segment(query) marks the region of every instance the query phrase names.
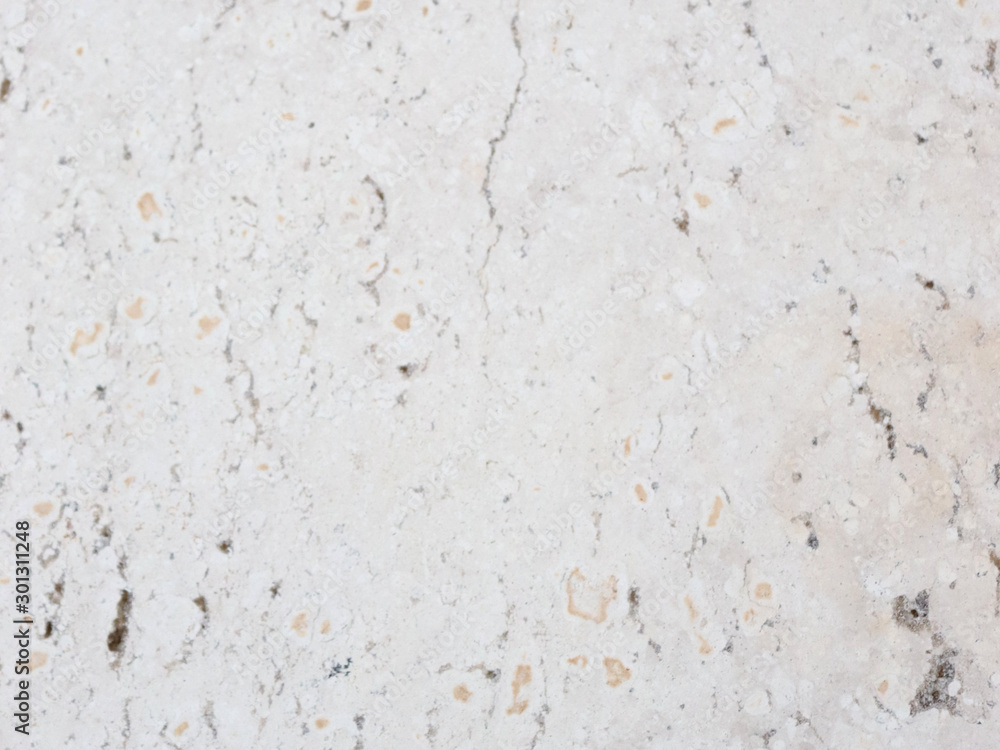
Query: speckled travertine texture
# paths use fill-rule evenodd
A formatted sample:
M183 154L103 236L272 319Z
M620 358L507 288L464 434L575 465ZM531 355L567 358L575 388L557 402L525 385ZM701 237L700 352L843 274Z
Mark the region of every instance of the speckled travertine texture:
M32 735L13 733L14 645L0 646L3 750L8 748L346 750L449 749L995 749L1000 726L1000 220L997 216L1000 6L986 0L666 2L396 0L169 2L3 0L0 102L0 265L3 302L0 395L0 616L14 615L14 521L32 521Z

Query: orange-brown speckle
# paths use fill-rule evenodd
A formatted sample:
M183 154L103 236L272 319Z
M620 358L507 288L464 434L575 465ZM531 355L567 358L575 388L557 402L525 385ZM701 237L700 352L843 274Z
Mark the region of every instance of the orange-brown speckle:
M79 47L76 49L76 53L78 56L82 56L84 49L83 51L83 47Z
M193 386L193 393L196 395L203 393L203 389L197 386Z
M139 210L144 221L149 221L154 213L159 216L163 215L152 194L147 192L140 197L137 203Z
M578 655L578 656L567 659L568 663L573 664L582 668L586 668L589 660L585 655Z
M404 331L408 330L410 328L411 320L411 316L407 313L399 313L394 319L394 324L399 330Z
M568 597L568 605L567 610L569 614L598 623L603 622L607 616L607 609L611 601L615 600L617 596L617 579L613 576L609 576L599 587L586 585L586 579L577 568L571 572L566 585L566 590Z
M197 322L201 331L196 338L201 339L210 334L221 322L221 318L204 316Z
M673 377L673 373L671 372L667 372L669 373L662 373L661 378L665 381L671 380Z
M737 124L736 118L723 118L716 122L713 128L713 133L717 134L724 130Z
M532 681L532 671L530 665L526 665L522 664L517 666L514 679L511 683L512 689L512 704L506 711L508 715L515 714L522 714L528 706L529 701L526 699L518 700L521 689Z
M395 274L399 275L402 273L400 269L396 267L395 267L392 269Z
M424 6L422 9L422 13L425 18L428 14L429 10L427 6Z
M887 679L880 682L877 688L878 692L884 695L887 691L889 686Z
M640 502L647 503L648 496L646 491L641 484L636 484L634 490L636 495Z
M371 7L371 0L359 0L356 6L356 12L363 12Z
M28 669L29 673L33 672L47 664L48 656L46 652L38 651L32 651L29 657Z
M841 114L839 115L840 119L845 127L858 127L860 122L850 117Z
M772 596L772 589L771 584L764 582L758 583L755 589L755 596L759 599L770 599Z
M612 687L616 687L620 685L631 678L631 672L620 660L609 657L604 657L603 662L606 672L606 683Z
M189 728L188 722L184 721L177 726L173 731L174 736L179 737Z
M269 469L269 465L266 463L261 463L257 467L259 471L266 471Z
M307 613L304 611L297 614L291 624L291 628L301 637L305 637L307 629Z
M454 687L453 694L455 700L464 703L468 701L472 694L464 684L459 685Z
M689 595L685 595L684 602L688 609L689 617L691 621L695 621L698 617L700 613L694 606L692 601Z
M283 118L281 119L288 121L292 121L295 119L293 114L291 113L282 113L281 117Z
M699 653L706 655L711 653L712 649L710 645L704 637L697 635L700 643L699 648Z
M315 725L317 729L323 729L329 725L329 720L321 717L315 720Z
M42 517L47 515L52 512L53 506L51 502L46 501L42 501L34 505L33 509L36 514Z
M128 477L124 479L125 488L129 488L134 481L136 479L133 477Z
M966 0L957 0L957 3L959 6L964 8L966 4Z
M713 506L707 522L707 527L715 527L719 519L723 507L723 502L719 496L716 496L714 500Z
M631 435L626 438L624 449L624 453L626 457L630 455L631 451Z
M366 269L366 273L379 265L379 261L376 261L369 265L370 266Z
M75 356L79 347L93 344L103 327L102 323L96 323L92 334L86 335L83 330L79 329L76 332L70 346L70 353Z
M701 193L695 192L694 197L696 201L700 208L704 209L712 203L711 199L707 196Z
M331 627L329 620L324 620L321 626L320 630L321 634L329 634Z
M156 383L160 370L158 369L153 372L147 380L147 385L152 387Z
M133 320L141 318L143 314L142 305L144 299L140 296L131 304L126 307L125 310L126 315Z
M284 223L285 219L285 217L284 216L280 214L276 214L276 218L279 223Z
M743 615L743 618L745 622L749 623L752 618L753 618L755 614L755 609L754 611L752 608L745 611Z

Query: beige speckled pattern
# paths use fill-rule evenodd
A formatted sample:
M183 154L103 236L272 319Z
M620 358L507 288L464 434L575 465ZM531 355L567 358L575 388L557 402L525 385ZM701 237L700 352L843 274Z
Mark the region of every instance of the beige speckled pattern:
M15 643L0 646L0 748L320 750L813 749L994 750L1000 728L1000 223L997 215L1000 6L987 0L504 2L369 0L166 2L6 0L0 5L0 248L3 317L0 392L0 614L15 619L15 521L31 521L31 736L14 733Z

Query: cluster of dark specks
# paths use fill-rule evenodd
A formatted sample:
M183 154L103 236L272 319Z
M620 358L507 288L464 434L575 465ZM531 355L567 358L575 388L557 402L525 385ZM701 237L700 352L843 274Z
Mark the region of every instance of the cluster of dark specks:
M957 697L949 694L949 685L956 679L956 670L951 660L958 653L954 650L950 649L934 657L929 670L921 686L910 704L910 715L912 716L932 708L940 708L954 714L957 708Z
M929 629L930 625L928 618L929 612L929 593L925 590L921 590L914 599L901 595L896 597L893 603L893 618L897 624L910 630L916 632Z

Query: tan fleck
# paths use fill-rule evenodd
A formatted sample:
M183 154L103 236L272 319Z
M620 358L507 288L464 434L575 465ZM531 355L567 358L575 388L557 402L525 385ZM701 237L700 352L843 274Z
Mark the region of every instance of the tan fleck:
M964 8L966 3L966 0L957 0L957 3L959 6Z
M887 680L883 680L877 687L878 692L884 695L888 689L889 685Z
M706 655L712 653L712 649L710 645L705 638L700 635L701 634L696 634L700 642L699 653Z
M291 624L291 628L301 637L305 637L307 629L307 614L305 611L298 613Z
M281 116L283 120L289 121L293 121L295 119L293 114L291 113L283 113Z
M28 665L29 673L33 672L42 667L48 662L48 655L46 652L38 651L32 651L29 657L29 661Z
M663 373L661 376L664 381L668 381L668 380L672 379L673 375L672 371L667 373Z
M743 613L743 618L745 622L749 622L754 617L755 613L754 609L749 609Z
M173 731L174 736L179 737L189 728L189 724L186 721L179 724Z
M148 386L152 386L156 383L160 370L158 369L148 378L147 383Z
M610 576L599 586L586 586L586 579L580 572L578 567L571 572L566 585L566 590L568 597L568 606L567 610L569 614L598 623L602 622L606 619L608 606L617 596L617 580L614 576Z
M356 6L356 12L363 12L371 7L371 0L359 0Z
M641 484L636 484L634 489L635 493L639 500L639 501L644 503L647 502L648 496L646 491Z
M710 515L707 522L707 527L715 527L719 519L723 507L723 502L719 496L716 496L714 502Z
M202 339L213 331L218 326L222 318L203 316L198 322L199 327L201 331L196 338Z
M141 196L137 203L139 210L144 221L149 221L154 213L159 216L163 215L152 194L148 192Z
M698 192L694 193L694 197L700 208L704 209L712 203L711 199L707 196Z
M128 317L135 320L141 318L143 314L142 305L144 299L140 296L131 304L125 308L125 312Z
M842 114L839 116L844 126L849 127L858 127L859 123L858 121Z
M631 451L631 436L628 436L625 442L624 453L626 457L630 455Z
M526 699L518 700L521 689L532 681L532 671L530 665L526 665L522 664L517 666L514 678L511 683L512 689L512 705L506 709L507 715L516 714L522 714L528 706L529 701Z
M329 620L324 620L320 630L321 634L329 634L331 627Z
M200 395L203 391L203 389L197 386L193 386L193 393L196 395Z
M366 273L379 265L380 264L376 261L371 264L370 265L366 270Z
M134 481L136 479L133 477L126 477L124 481L126 488L129 488Z
M70 347L70 353L75 356L79 347L93 344L103 327L99 322L95 324L93 333L88 336L82 329L77 329Z
M266 463L262 463L257 466L258 470L262 471L266 471L269 469L269 465Z
M697 619L700 613L694 606L689 594L684 597L684 602L688 609L689 617L693 622Z
M568 658L568 663L573 664L582 668L586 668L589 660L585 655L579 655L575 657Z
M606 683L612 687L616 687L620 685L631 678L631 672L620 660L609 657L604 657L603 662L606 672Z
M46 501L42 501L34 505L33 509L37 515L44 517L53 511L53 506L51 502Z
M427 16L429 11L427 6L424 6L422 9L422 13L425 17Z
M319 718L315 720L315 725L317 729L323 729L329 725L329 721L325 718Z
M468 701L472 694L464 684L461 684L453 688L453 695L456 700L464 703Z
M765 582L761 582L755 588L755 594L758 599L770 599L772 596L772 588L770 584Z
M82 56L84 49L83 51L83 47L79 47L76 49L76 53L78 56Z
M394 325L400 330L405 331L410 328L411 318L408 313L399 313L394 320Z
M713 128L713 133L716 134L720 133L724 129L731 127L737 124L736 118L725 118L717 121Z

